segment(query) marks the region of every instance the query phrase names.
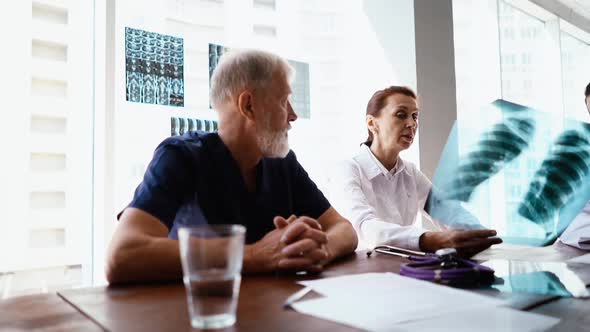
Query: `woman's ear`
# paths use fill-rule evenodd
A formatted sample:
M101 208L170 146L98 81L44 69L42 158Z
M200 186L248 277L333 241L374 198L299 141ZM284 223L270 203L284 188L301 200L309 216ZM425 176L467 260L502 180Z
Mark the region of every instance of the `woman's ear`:
M377 122L374 116L369 114L367 115L366 116L366 121L367 127L373 134L377 133L379 129L378 126Z

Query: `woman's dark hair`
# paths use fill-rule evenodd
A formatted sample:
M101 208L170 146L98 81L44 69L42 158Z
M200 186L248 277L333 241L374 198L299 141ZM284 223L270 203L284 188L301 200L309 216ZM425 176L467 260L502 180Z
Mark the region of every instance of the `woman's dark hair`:
M408 87L402 86L391 86L389 87L375 92L367 104L366 115L379 116L380 112L384 107L386 103L386 99L390 96L397 94L401 94L416 99L417 97L414 91ZM362 143L370 147L373 140L373 135L371 131L367 127L368 133L368 137L366 141Z
M590 97L590 83L586 86L585 93L585 94L586 99L589 95Z

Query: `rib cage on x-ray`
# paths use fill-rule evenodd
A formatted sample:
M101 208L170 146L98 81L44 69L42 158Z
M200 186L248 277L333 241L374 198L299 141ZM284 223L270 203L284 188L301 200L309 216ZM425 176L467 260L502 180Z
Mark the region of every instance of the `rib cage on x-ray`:
M488 131L482 134L481 138L473 150L464 159L460 160L455 177L450 184L446 191L448 199L456 199L467 203L476 187L499 171L509 162L518 156L528 145L530 140L533 136L535 128L534 120L524 117L512 116L495 125Z
M524 217L544 227L547 234L553 232L553 220L560 208L568 202L574 192L583 185L583 180L590 172L590 143L586 137L590 132L590 125L584 125L585 133L574 130L565 131L555 141L549 154L536 172L527 192L518 209L518 213Z

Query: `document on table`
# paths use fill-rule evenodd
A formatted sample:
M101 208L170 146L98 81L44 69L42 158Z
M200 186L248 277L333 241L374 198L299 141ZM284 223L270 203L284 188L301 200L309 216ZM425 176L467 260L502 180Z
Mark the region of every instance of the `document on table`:
M449 316L459 320L468 315L487 317L489 313L498 310L510 314L510 323L516 330L523 331L528 330L530 326L543 326L548 327L555 324L558 320L500 307L505 301L465 291L405 277L390 273L369 273L299 282L326 297L298 302L291 306L299 312L349 325L358 328L373 331L390 331L398 327L402 330L406 329L405 324L422 324L421 326L443 327L438 323L444 323ZM476 326L481 327L481 320L477 323L471 323L470 328Z
M560 319L503 307L497 307L493 309L487 309L477 308L458 311L453 314L444 314L432 317L427 319L403 323L390 330L396 331L505 331L512 331L516 332L525 331L545 331L556 325Z

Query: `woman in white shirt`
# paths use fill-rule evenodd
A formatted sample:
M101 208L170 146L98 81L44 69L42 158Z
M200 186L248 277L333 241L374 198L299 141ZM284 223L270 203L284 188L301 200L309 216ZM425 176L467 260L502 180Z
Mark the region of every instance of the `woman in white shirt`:
M368 130L368 137L355 157L343 163L331 180L332 204L350 220L358 233L361 243L370 248L382 244L386 244L414 250L433 252L441 248L456 248L463 256L470 256L501 241L493 230L461 230L446 229L442 231L428 231L414 225L418 211L423 210L432 186L428 178L411 163L400 158L399 153L411 146L417 130L419 109L415 93L407 87L393 86L376 92L368 102L366 114L366 123Z

